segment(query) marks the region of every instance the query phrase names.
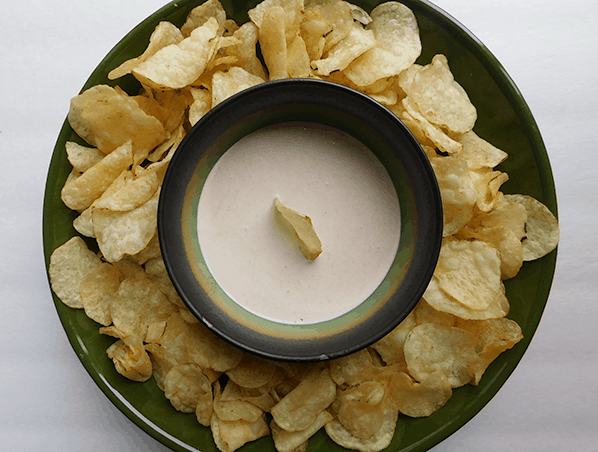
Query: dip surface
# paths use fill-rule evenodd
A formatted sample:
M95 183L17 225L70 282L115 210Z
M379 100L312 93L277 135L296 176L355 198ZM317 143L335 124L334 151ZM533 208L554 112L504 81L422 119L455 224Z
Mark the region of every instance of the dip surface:
M385 168L373 153L356 139L335 128L309 123L291 122L264 128L244 137L223 154L209 174L201 194L198 209L198 236L202 253L212 275L225 292L237 303L258 316L283 323L314 323L335 318L351 310L367 299L383 280L395 258L400 236L400 210L396 190ZM307 261L298 251L291 249L273 225L272 203L276 197L301 213L310 216L323 246L323 252L314 262Z

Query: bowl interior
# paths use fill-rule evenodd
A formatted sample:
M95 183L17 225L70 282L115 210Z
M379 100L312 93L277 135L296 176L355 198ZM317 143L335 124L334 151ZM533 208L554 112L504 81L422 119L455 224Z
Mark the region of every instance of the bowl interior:
M418 63L427 64L435 53L444 53L457 80L465 89L478 111L478 120L474 129L479 135L511 155L498 169L509 173L510 179L503 187L504 192L529 194L544 203L553 213L557 212L556 195L550 164L539 130L529 109L514 83L488 49L459 23L427 0L403 0L404 4L413 10L418 20L423 49ZM444 407L428 418L414 419L401 417L388 451L426 451L456 431L482 409L500 389L520 361L534 334L546 305L555 268L557 252L553 251L550 255L536 261L526 263L516 278L506 281L507 296L511 302L510 318L518 322L522 328L524 339L492 363L478 386L467 386L457 389ZM99 325L87 318L82 310L71 310L53 295L58 315L73 348L95 383L118 408L139 427L162 443L176 451L217 452L209 429L199 426L194 415L177 412L152 380L142 384L130 382L116 372L111 361L106 358L105 351L114 339L98 334ZM82 143L65 120L58 137L49 169L44 200L43 237L46 268L53 250L76 234L71 223L77 214L65 207L60 198L60 191L71 169L64 150L66 140ZM161 20L168 20L178 26L182 25L188 12L202 1L180 0L169 4L144 21L119 42L93 72L82 89L101 83L120 86L130 94L138 93L140 86L132 76L116 81L107 80L108 72L126 60L142 54L155 27ZM259 0L222 0L229 15L240 24L247 20L246 11L256 5ZM332 442L321 430L309 440L308 452L340 452L344 449ZM275 452L271 438L263 438L242 448L244 452ZM377 4L377 0L353 0L368 12ZM89 241L89 247L96 249L93 241ZM65 101L65 117L69 105Z
M405 318L421 297L431 277L437 260L442 238L442 207L436 179L421 147L406 127L388 110L361 93L334 83L305 79L294 79L265 83L246 90L221 103L199 121L183 140L170 164L162 187L158 217L158 231L165 263L175 287L192 312L214 332L235 345L266 358L290 361L312 361L335 358L354 352L371 344L385 335ZM401 234L398 252L384 281L367 300L347 313L331 320L310 324L288 324L265 319L250 312L234 302L216 282L210 273L200 248L197 231L198 204L202 187L210 170L222 154L241 138L261 128L286 122L309 122L335 127L358 139L371 150L385 166L396 188L401 212Z

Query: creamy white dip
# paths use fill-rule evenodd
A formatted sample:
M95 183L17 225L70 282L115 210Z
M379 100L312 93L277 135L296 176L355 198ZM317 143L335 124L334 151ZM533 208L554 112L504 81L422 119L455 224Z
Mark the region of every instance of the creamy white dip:
M331 127L295 122L264 128L244 137L223 154L209 174L201 194L198 209L198 234L201 250L212 275L225 292L237 303L258 316L285 323L311 323L333 319L351 310L368 298L384 279L396 255L400 234L400 211L396 191L385 168L372 152L361 143L347 134ZM274 227L272 215L273 201L276 197L300 213L310 216L323 247L321 255L313 262L308 261L297 251L290 248Z

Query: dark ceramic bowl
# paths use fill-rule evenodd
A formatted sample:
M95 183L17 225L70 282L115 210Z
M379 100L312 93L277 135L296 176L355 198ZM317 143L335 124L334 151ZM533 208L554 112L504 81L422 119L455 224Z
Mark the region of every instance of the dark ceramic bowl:
M162 188L158 213L158 234L166 267L178 292L191 311L212 331L229 342L249 352L271 359L300 362L333 359L358 351L386 335L406 317L420 299L434 271L442 239L442 206L436 179L423 150L406 126L390 111L364 94L338 84L312 79L289 79L260 84L235 95L215 107L194 126L178 148L168 168ZM308 122L334 127L356 138L373 152L387 169L398 195L401 215L401 234L397 254L384 280L368 299L350 311L331 320L308 324L291 324L265 319L247 310L232 300L211 275L201 250L197 231L199 198L208 174L220 156L243 137L261 128L287 122Z

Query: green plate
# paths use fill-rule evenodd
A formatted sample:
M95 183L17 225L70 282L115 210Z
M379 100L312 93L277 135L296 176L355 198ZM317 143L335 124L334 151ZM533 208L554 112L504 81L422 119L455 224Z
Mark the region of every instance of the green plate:
M445 53L457 81L464 87L479 112L475 130L477 134L509 153L509 158L498 168L509 173L510 180L503 185L503 192L529 194L544 203L553 213L557 213L555 188L547 154L535 120L517 88L500 64L483 44L461 25L428 1L404 0L404 4L413 10L419 22L423 51L418 63L427 64L435 53ZM389 451L424 451L434 446L460 428L488 403L505 382L523 356L537 327L548 298L556 263L556 250L542 259L525 263L517 277L505 282L511 309L509 316L520 324L524 335L523 340L492 363L478 386L466 386L455 390L452 397L444 407L428 418L412 419L401 415ZM177 412L152 380L144 383L132 382L119 375L104 352L114 339L98 334L99 325L87 318L82 310L69 309L53 294L57 312L75 352L91 376L108 398L127 416L142 429L162 443L177 451L198 450L205 452L217 452L209 430L199 425L194 415ZM43 236L46 266L54 249L77 233L71 226L76 213L66 208L60 199L60 191L71 169L64 150L66 140L82 142L65 121L57 141L48 174L44 204ZM107 72L125 60L142 53L155 26L162 20L169 20L180 27L191 9L199 4L201 0L181 0L169 4L155 13L130 32L106 57L92 74L83 89L100 83L117 84L131 94L139 89L138 83L130 75L112 83L106 79ZM258 0L222 0L229 16L241 24L247 20L246 11L257 4ZM308 451L315 452L344 450L329 439L323 430L310 439ZM271 438L267 437L246 445L240 451L275 451ZM377 0L354 0L368 12L377 4ZM65 115L69 100L65 99Z

